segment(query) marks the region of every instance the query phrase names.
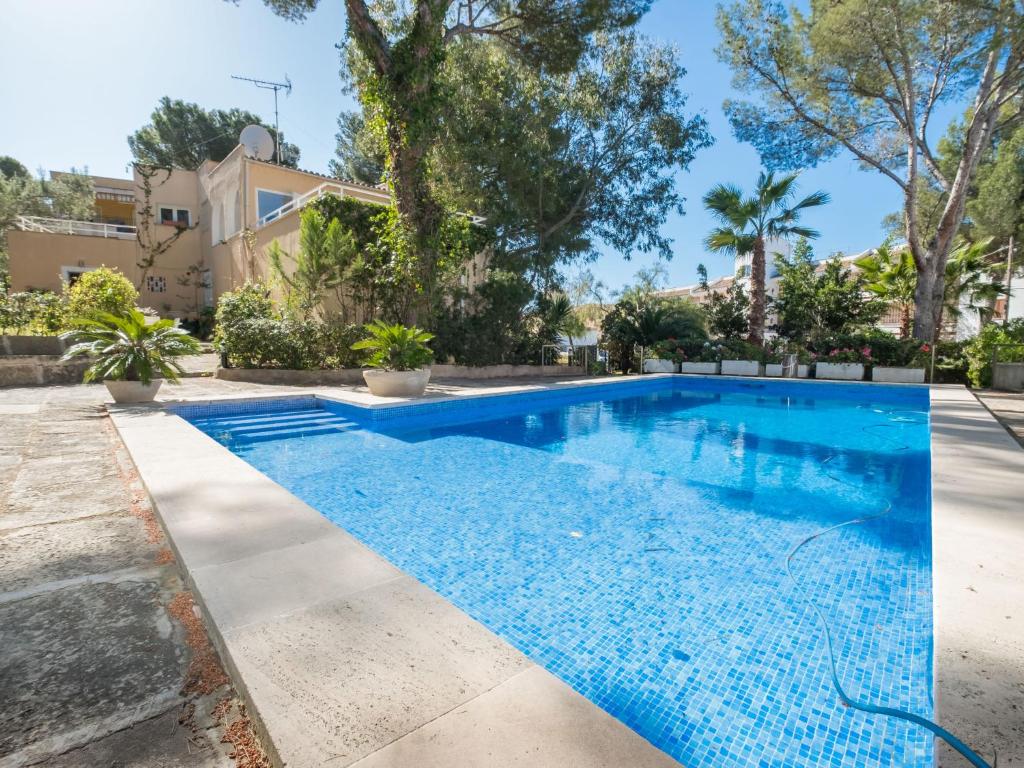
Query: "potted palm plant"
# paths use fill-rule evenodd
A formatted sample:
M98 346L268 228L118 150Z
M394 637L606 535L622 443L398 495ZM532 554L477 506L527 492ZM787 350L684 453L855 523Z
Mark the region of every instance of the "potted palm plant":
M62 335L64 339L73 343L64 356L64 360L85 355L94 359L91 366L84 372L84 382L102 380L116 403L136 403L153 401L163 379L176 383L183 369L174 358L200 352L199 342L183 330L175 327L172 320L164 319L148 324L146 316L139 310L133 309L124 314L97 313L94 317L78 319L75 329Z
M368 351L369 355L365 363L372 370L365 370L362 374L372 395L385 397L422 396L430 377L429 365L433 359L433 353L426 345L434 336L418 328L387 324L379 320L364 326L370 336L352 345L352 349Z

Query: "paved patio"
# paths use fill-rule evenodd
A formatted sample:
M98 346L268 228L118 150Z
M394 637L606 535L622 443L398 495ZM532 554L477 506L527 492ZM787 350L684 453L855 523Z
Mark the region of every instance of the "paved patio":
M1015 393L990 390L981 390L974 392L978 398L1024 448L1024 393Z
M227 727L244 748L238 734L245 731L234 694L199 621L153 512L102 406L106 393L102 387L67 386L0 390L0 610L0 766L7 768L24 765L207 768L233 765L231 742L221 743Z

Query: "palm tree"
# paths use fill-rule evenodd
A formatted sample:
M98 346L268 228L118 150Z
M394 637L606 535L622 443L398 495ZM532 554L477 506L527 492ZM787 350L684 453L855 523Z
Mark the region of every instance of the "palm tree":
M947 313L955 319L961 315L965 304L968 309L977 312L980 324L984 325L991 316L997 299L1007 293L1004 283L992 274L994 266L991 259L993 252L989 251L993 238L974 243L962 242L955 246L947 262L945 273L945 300L941 310L939 328L943 314Z
M942 328L942 318L947 315L956 319L962 314L964 305L969 309L977 312L982 325L991 314L997 298L1007 292L1000 280L992 276L991 252L986 252L992 241L988 239L977 243L960 242L951 253L945 269L945 298L941 308L938 329ZM890 304L899 308L901 315L901 338L910 338L917 273L909 247L894 248L886 244L879 247L876 252L857 260L855 264L866 279L865 288Z
M873 253L853 262L865 278L865 289L896 308L900 311L900 334L902 339L910 338L917 278L917 270L909 248L895 249L887 243L881 246Z
M802 210L827 203L830 199L828 194L822 191L815 192L791 205L797 174L787 175L776 180L774 173L762 171L758 178L753 196L745 199L739 187L731 184L718 184L703 197L703 204L722 225L713 230L704 241L710 251L732 255L752 253L748 341L759 345L762 341L765 318L765 243L772 238L796 236L815 238L820 233L797 223Z

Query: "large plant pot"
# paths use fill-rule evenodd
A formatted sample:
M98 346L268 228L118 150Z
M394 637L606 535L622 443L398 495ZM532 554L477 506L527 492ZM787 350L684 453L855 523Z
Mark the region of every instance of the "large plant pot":
M818 362L815 366L815 379L827 379L853 381L860 381L864 379L865 368L863 364L859 363L834 363Z
M747 360L721 360L721 375L746 376L761 376L761 363L757 361Z
M140 403L153 401L162 383L162 380L154 380L148 385L138 381L125 381L105 380L104 383L116 403Z
M362 375L372 395L384 397L414 397L423 395L430 378L431 371L428 367L411 371L391 371L375 369L365 370Z
M872 381L876 382L893 383L909 383L922 384L925 380L925 368L901 367L875 366L872 370Z
M680 365L680 372L686 374L715 375L719 373L719 362L682 362Z
M676 373L676 365L672 360L658 359L644 359L644 373Z

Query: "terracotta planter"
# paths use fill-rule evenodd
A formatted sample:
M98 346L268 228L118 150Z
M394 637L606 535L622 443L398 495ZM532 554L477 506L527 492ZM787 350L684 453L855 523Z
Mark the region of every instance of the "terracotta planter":
M391 371L376 369L363 370L363 377L371 393L376 396L387 397L417 397L423 395L431 374L430 367L411 371Z
M899 367L876 366L872 370L872 381L888 383L911 383L920 384L925 382L925 368Z
M863 364L859 363L836 363L818 362L815 366L815 379L827 379L853 381L860 381L864 379L865 368Z
M721 375L746 376L760 376L762 372L760 362L751 360L721 360Z
M104 383L116 403L140 403L153 401L162 383L162 380L154 380L148 385L138 381L123 381L105 380Z

